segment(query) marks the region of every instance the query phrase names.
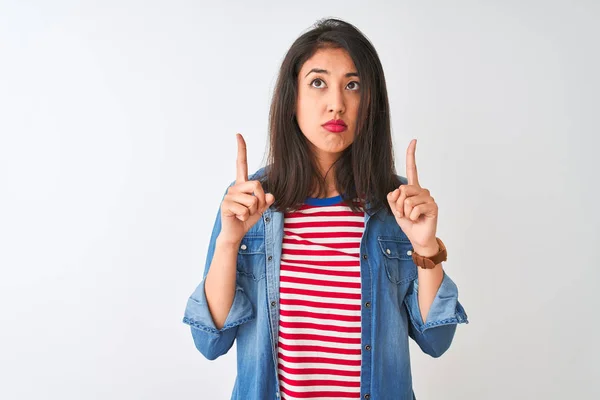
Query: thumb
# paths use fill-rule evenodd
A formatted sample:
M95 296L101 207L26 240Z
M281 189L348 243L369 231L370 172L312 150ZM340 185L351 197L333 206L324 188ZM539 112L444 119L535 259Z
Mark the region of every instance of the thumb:
M265 210L271 206L274 203L275 199L273 195L274 194L268 193L266 194L265 195L266 205Z

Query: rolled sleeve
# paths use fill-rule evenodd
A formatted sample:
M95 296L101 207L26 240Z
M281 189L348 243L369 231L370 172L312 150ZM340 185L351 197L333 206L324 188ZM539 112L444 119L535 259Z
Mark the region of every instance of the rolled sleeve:
M241 287L237 286L232 305L224 325L221 329L217 329L212 318L206 299L203 280L188 300L186 308L184 313L183 322L190 325L194 343L199 352L205 356L208 360L213 360L224 354L226 354L232 346L237 335L238 326L255 318L255 315L250 301Z
M463 307L458 300L458 289L456 285L448 275L444 271L444 277L427 315L426 322L423 321L418 302L418 280L414 281L412 289L407 295L404 301L406 307L410 318L410 327L409 334L419 345L424 352L434 357L439 357L448 349L451 343L456 329L456 325L460 323L468 323L468 318Z
M241 287L237 285L233 302L225 322L223 328L217 329L210 313L204 289L205 280L202 280L193 294L189 297L186 308L184 313L183 322L193 327L212 334L218 335L230 329L255 318L251 303Z

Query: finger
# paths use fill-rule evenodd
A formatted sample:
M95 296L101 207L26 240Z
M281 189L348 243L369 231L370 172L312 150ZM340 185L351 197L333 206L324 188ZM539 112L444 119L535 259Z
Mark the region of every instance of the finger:
M416 150L416 139L413 139L410 143L407 150L406 157L406 170L408 182L409 185L414 185L419 186L418 176L417 171L415 156Z
M253 181L248 181L237 184L231 187L228 193L237 193L254 194L259 200L259 209L265 206L266 203L264 190L260 182L256 180L251 180Z
M224 200L222 207L224 217L235 217L242 221L246 221L250 217L249 210L247 207L239 203L227 200Z
M406 198L417 195L422 191L418 187L409 185L402 185L399 187L400 195L396 201L396 208L399 213L398 217L403 217L408 214L404 214L404 203Z
M265 194L266 206L265 210L271 206L275 201L274 195L270 193L266 193L268 194Z
M429 203L433 202L433 198L430 196L428 191L421 191L418 195L407 197L404 201L403 209L403 213L407 218L410 217L412 210L417 206L422 204Z
M226 200L238 203L248 208L250 215L254 215L259 209L259 203L258 198L252 195L243 193L235 193L233 194L229 194L225 196Z
M392 212L395 216L398 212L396 208L396 202L398 198L400 195L400 189L398 188L393 191L388 193L387 197L388 203Z
M254 188L253 192L256 197L258 200L258 209L261 213L265 211L267 207L266 202L265 193L261 183L259 181L255 180L256 181L249 181L254 184Z
M410 214L410 215L409 219L415 222L423 215L427 216L428 215L434 215L437 209L437 204L435 203L423 203L413 208Z
M238 152L237 150L236 171L236 183L246 182L248 179L247 151L245 141L242 135L238 133L236 135Z

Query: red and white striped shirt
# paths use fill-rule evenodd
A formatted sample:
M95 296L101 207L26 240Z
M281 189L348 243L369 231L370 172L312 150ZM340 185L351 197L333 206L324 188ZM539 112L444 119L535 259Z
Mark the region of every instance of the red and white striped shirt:
M278 369L283 399L360 399L361 351L361 290L360 267L360 242L364 229L364 212L353 213L349 207L343 203L340 195L332 198L322 199L309 198L299 210L285 214L280 274L280 314L278 348Z

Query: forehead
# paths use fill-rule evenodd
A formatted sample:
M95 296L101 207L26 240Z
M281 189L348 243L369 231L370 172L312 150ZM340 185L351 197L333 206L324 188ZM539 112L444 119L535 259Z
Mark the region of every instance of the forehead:
M335 48L322 48L314 52L316 53L304 63L300 71L301 78L305 76L307 72L314 68L324 69L335 75L342 75L348 72L356 72L356 68L351 58L345 49Z

